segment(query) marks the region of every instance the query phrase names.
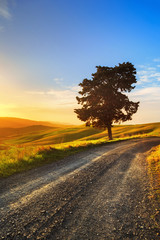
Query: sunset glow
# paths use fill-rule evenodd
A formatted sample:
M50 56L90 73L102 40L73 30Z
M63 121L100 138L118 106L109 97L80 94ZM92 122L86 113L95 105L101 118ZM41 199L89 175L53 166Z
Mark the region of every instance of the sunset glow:
M0 51L1 55L0 62L0 117L13 117L26 118L35 120L52 121L73 124L81 124L73 110L78 107L76 99L79 89L78 84L85 78L91 78L91 74L96 71L95 66L99 65L104 66L114 66L127 61L133 63L137 70L137 83L136 87L129 95L133 101L140 101L140 107L137 113L133 117L133 121L128 122L134 124L139 123L160 122L160 57L158 49L160 48L160 33L159 29L160 21L160 14L159 16L160 4L157 0L144 2L134 1L114 1L114 3L102 0L100 5L97 1L45 1L41 0L37 1L19 1L15 0L11 1L4 0L0 2Z

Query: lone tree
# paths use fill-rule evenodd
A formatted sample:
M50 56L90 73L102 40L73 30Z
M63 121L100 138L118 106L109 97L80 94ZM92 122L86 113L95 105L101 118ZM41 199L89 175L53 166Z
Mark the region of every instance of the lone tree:
M139 102L134 102L130 101L128 97L123 93L130 91L136 87L131 84L135 84L137 82L136 77L136 70L133 64L129 62L123 63L117 66L113 67L97 66L97 72L92 75L92 79L90 80L86 78L78 85L83 88L79 93L83 97L76 97L78 104L82 105L82 109L75 109L74 111L79 119L86 122L86 126L91 126L101 128L108 129L108 136L111 141L112 139L112 132L111 128L113 123L120 123L132 119L132 115L137 112Z

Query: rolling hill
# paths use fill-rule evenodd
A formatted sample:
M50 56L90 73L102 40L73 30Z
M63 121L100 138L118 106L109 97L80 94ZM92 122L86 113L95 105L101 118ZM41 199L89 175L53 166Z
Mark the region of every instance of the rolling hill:
M58 144L62 143L71 142L77 140L83 141L96 140L104 138L107 140L108 138L107 130L99 129L95 129L91 127L85 127L84 125L78 126L73 126L43 122L34 121L23 119L11 118L7 118L6 124L2 124L13 127L7 127L0 128L0 144L13 145L23 144L24 145L37 145L37 146ZM152 123L150 124L128 125L116 125L112 128L113 134L113 138L121 138L133 136L137 135L146 136L160 136L160 123ZM0 118L0 123L4 123L6 118ZM20 126L28 125L29 126L21 127Z
M40 125L54 127L67 126L64 124L56 123L41 121L37 121L25 119L18 118L6 117L0 117L0 128L19 128L31 126Z

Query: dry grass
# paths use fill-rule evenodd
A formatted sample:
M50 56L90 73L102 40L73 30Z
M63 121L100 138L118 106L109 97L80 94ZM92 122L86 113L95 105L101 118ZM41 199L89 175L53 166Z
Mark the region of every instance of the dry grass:
M152 187L154 191L152 192L155 194L156 200L157 198L160 203L160 144L159 146L153 147L149 153L149 154L147 158L149 173L150 178Z
M151 199L155 210L152 216L151 217L155 222L155 224L159 230L160 226L159 221L160 212L157 204L160 204L160 144L159 146L153 147L149 153L148 154L147 160L148 164L148 171L150 179L151 186L152 188L150 197Z

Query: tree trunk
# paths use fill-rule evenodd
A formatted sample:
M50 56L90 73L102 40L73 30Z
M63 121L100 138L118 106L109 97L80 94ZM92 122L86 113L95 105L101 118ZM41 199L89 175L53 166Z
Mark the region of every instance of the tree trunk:
M108 128L108 134L109 140L113 140L112 135L111 125L110 125L106 128Z

